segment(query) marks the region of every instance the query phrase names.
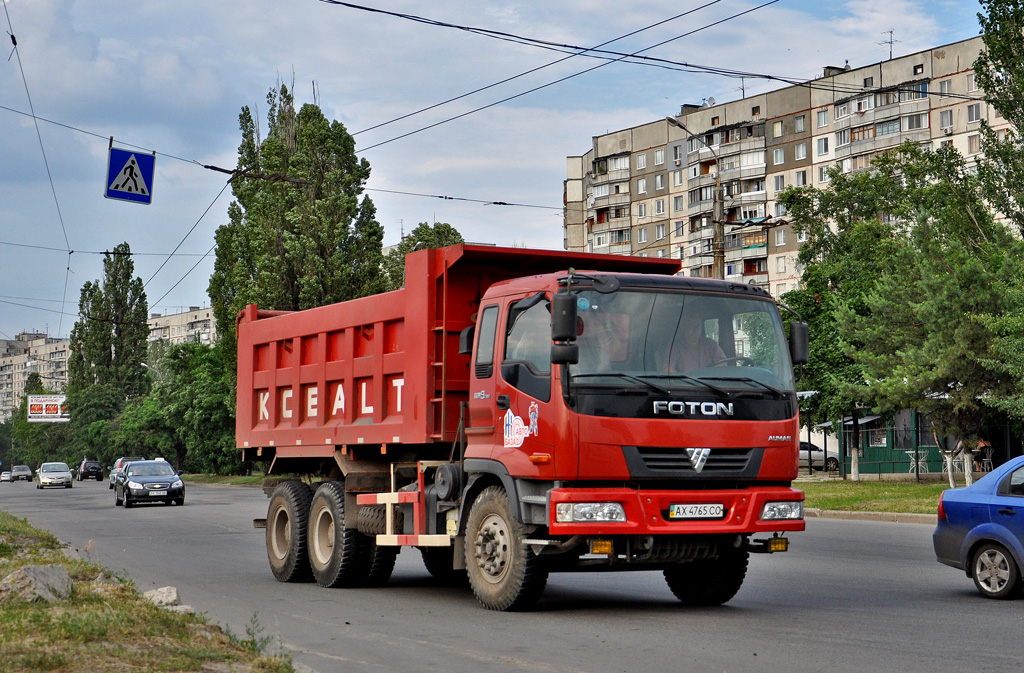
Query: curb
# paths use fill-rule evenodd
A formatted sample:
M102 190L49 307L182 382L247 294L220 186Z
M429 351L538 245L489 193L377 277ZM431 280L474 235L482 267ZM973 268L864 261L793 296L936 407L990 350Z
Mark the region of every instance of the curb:
M821 518L851 520L889 522L937 525L937 514L874 512L867 512L824 510L816 508L805 508L804 512L806 518Z

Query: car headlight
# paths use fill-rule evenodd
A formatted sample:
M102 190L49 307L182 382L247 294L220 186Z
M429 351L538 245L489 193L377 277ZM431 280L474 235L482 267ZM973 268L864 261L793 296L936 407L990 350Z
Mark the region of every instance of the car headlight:
M127 487L131 489L138 489L142 488L142 484L132 481L128 481L126 484Z
M171 484L171 488L179 488L183 487L183 483L181 480L177 480Z
M560 523L583 522L626 522L626 516L622 505L618 503L556 503L556 521Z
M803 519L803 502L799 501L776 501L765 503L762 509L760 520L796 520Z

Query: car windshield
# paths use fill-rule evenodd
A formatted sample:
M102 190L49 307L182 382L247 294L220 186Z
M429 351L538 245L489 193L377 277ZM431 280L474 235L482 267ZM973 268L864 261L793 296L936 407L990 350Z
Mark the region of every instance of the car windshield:
M67 465L63 463L44 463L40 469L43 472L66 472L70 470Z
M151 464L134 464L129 466L127 470L128 476L173 476L175 473L172 467L166 463L153 463Z

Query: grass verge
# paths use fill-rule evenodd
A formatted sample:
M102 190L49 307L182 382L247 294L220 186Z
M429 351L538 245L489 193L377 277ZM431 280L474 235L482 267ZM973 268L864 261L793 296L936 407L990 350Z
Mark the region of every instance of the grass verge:
M248 639L237 637L208 622L204 615L180 614L161 609L145 600L132 581L114 576L109 570L87 560L68 558L56 537L0 510L0 580L22 566L58 564L66 568L74 583L70 599L54 603L10 601L0 609L0 672L38 673L46 672L105 673L136 671L167 673L205 670L241 673L294 673L289 657L266 652L271 641L262 635L255 616L247 630Z
M806 493L805 507L829 510L936 514L939 495L949 487L947 483L925 483L903 482L835 480L837 481L802 482L793 485Z

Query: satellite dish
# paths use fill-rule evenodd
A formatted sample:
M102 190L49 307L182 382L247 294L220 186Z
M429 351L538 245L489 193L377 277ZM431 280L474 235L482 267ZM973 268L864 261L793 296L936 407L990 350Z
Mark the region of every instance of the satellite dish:
M713 106L717 103L716 102L714 97L710 97L706 100L709 106Z

